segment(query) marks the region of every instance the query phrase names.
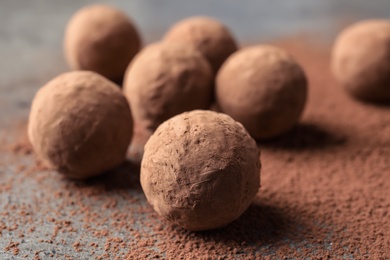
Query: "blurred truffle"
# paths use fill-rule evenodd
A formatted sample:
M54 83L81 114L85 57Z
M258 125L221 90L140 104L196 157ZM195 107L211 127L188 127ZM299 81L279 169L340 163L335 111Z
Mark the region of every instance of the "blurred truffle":
M208 17L192 17L181 21L176 24L169 30L165 36L165 41L176 43L182 43L195 48L201 52L211 64L214 73L216 73L222 64L231 54L237 50L237 45L235 40L228 28L216 20Z
M386 20L367 20L355 24L345 29L338 37L333 48L332 59L332 71L336 78L346 89L351 94L357 98L362 100L376 102L390 102L390 21Z
M81 9L72 17L67 26L64 41L65 57L70 67L75 70L88 70L96 72L112 80L117 81L122 80L126 69L129 63L140 48L141 42L140 37L133 23L125 14L118 10L109 6L101 4L95 4Z
M69 177L77 179L82 179L102 173L122 163L125 158L132 134L132 119L129 106L121 91L116 85L94 72L78 71L61 74L49 82L38 91L33 101L29 118L28 131L29 139L36 153L48 166Z
M125 76L124 87L124 92L131 106L136 127L149 130L151 133L164 121L180 113L196 109L205 109L210 106L213 93L213 80L211 68L209 64L205 59L197 50L178 44L160 42L145 47L135 58L128 68Z
M186 229L195 231L211 229L222 227L235 220L248 208L260 187L260 165L259 152L256 143L241 124L235 121L227 115L210 111L204 111L196 110L178 115L168 120L161 125L147 142L141 168L141 184L148 201L159 214L166 219Z
M216 85L216 97L218 105L222 111L243 124L251 135L257 140L271 138L281 134L287 131L297 123L303 111L305 105L307 94L307 80L304 72L291 56L283 50L272 46L264 45L257 45L259 46L248 47L241 50L232 55L222 66L217 76Z

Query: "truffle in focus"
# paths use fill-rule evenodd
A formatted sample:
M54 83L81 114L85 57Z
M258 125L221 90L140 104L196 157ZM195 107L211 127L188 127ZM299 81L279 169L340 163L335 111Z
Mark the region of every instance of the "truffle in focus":
M260 187L260 154L255 141L248 133L243 126L227 115L210 111L195 110L178 115L168 120L158 127L156 131L147 142L143 159L141 165L141 185L148 201L159 214L169 221L186 229L194 231L213 229L223 227L238 218L250 205Z

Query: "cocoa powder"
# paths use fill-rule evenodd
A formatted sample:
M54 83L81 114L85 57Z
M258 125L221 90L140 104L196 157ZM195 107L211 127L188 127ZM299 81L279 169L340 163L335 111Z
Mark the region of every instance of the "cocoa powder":
M239 219L223 229L203 232L190 232L171 225L159 217L147 203L139 183L139 166L130 161L105 175L83 182L70 181L60 175L44 170L29 152L28 143L19 143L19 149L10 150L3 144L0 149L1 207L0 230L0 255L5 258L14 256L41 259L50 257L68 259L86 258L93 259L196 259L200 258L207 259L304 259L385 259L389 257L390 239L389 231L390 185L389 173L390 165L390 107L361 103L351 98L332 78L329 71L329 48L315 47L300 40L281 41L276 44L293 54L306 71L310 82L310 87L307 108L299 125L291 131L280 138L259 144L262 152L262 187L252 205ZM4 142L10 144L11 138L6 138Z

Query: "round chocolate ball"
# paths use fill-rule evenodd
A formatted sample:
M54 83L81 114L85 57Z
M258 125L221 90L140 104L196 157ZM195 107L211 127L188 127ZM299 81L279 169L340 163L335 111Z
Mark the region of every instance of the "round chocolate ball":
M112 80L117 81L121 80L129 63L139 50L141 43L140 37L132 21L122 12L112 7L101 4L95 4L81 9L73 16L67 25L64 42L65 57L70 67L75 70L88 70L96 72Z
M118 86L99 75L93 72L83 71L77 71L62 74L49 82L38 91L32 103L28 126L28 136L34 150L46 165L71 178L82 179L100 174L124 162L132 134L132 118L128 103Z
M347 28L338 36L333 49L331 66L334 76L345 88L350 94L359 99L374 102L390 102L390 21L386 20L366 20L353 25Z
M255 141L247 132L243 126L225 114L209 111L196 110L190 112L186 112L169 119L160 126L147 142L143 159L141 165L141 185L148 201L152 205L156 212L169 221L186 229L196 231L212 229L223 227L238 218L250 205L260 187L260 162L259 151Z
M124 88L124 92L131 106L135 124L137 128L145 129L152 132L164 121L182 112L197 109L204 109L208 108L211 102L213 93L213 80L211 68L207 61L197 50L178 44L162 42L150 45L145 48L137 55L129 66L125 75Z
M176 23L166 34L164 40L168 42L178 43L182 43L188 46L190 46L200 51L210 63L215 74L222 64L231 54L237 50L237 45L235 40L228 28L218 21L212 18L206 17L192 17Z
M305 74L301 67L297 63L287 52L279 48L267 45L259 45L242 49L228 58L221 68L217 76L216 85L216 99L220 110L243 124L251 135L257 140L271 138L281 134L292 128L298 121L303 111L305 105L307 93L307 82Z

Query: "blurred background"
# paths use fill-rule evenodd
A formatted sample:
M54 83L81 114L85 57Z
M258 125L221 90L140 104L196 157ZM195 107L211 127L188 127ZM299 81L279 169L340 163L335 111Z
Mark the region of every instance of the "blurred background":
M194 15L208 15L219 19L229 27L242 45L258 42L270 42L278 39L304 35L306 38L322 44L330 45L339 30L349 23L362 19L371 18L390 18L390 0L288 0L246 0L242 1L232 0L217 1L203 0L192 1L186 0L166 0L162 1L154 0L75 1L25 0L0 0L0 124L2 128L15 118L24 119L30 106L30 101L38 88L57 74L67 69L62 53L62 43L63 33L67 22L74 12L83 6L97 2L108 3L121 9L129 15L135 21L142 35L144 43L157 41L171 25L183 18Z

